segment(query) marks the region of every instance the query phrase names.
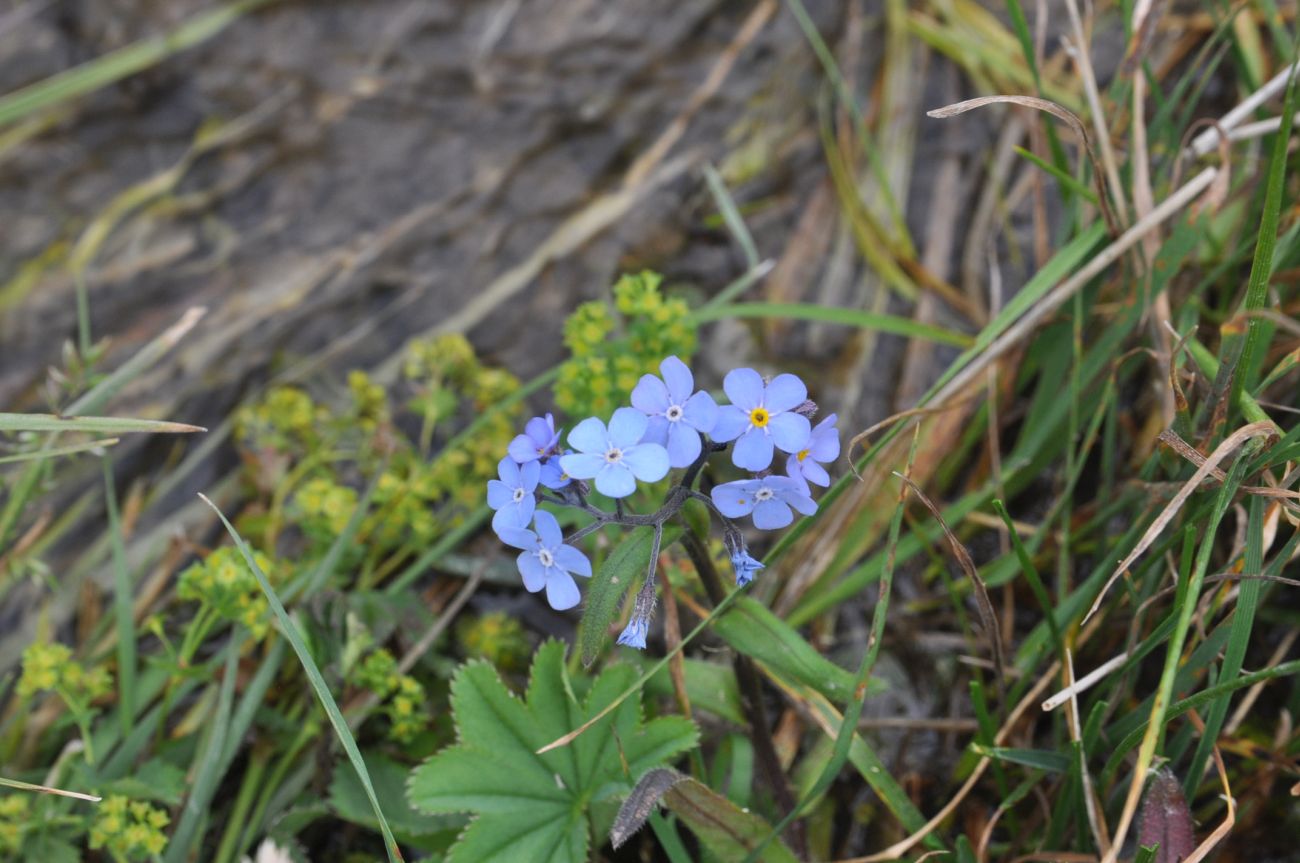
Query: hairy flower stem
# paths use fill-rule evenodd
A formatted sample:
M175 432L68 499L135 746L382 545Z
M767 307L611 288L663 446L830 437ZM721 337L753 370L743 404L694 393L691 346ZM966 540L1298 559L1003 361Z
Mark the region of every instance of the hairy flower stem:
M794 810L796 799L772 742L761 683L753 662L748 656L737 653L733 664L746 706L746 712L750 719L750 734L755 753L778 806L784 814ZM716 606L725 599L727 592L704 542L687 526L682 535L682 544L695 567L712 603ZM785 837L801 858L806 859L807 853L802 822L795 820L787 828Z

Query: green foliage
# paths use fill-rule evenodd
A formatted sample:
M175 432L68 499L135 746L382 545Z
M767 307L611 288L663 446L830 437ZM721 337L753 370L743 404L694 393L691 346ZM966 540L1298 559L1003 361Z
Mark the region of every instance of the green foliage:
M257 640L266 636L269 624L266 601L259 588L255 576L234 548L225 546L215 550L202 561L193 564L181 573L176 593L181 599L200 602L220 618L241 623ZM256 552L257 565L274 580L279 580L279 570L265 554Z
M381 649L370 654L356 671L356 682L373 693L381 699L383 712L389 721L388 737L399 744L408 744L428 727L429 715L425 707L427 699L424 687L413 676L399 673L397 661L389 651Z
M502 671L516 671L525 667L531 655L531 646L526 632L518 618L499 610L481 615L464 617L457 625L457 636L462 650L468 659L484 659Z
M536 750L592 718L612 702L636 676L632 666L613 666L591 681L565 674L563 645L554 641L543 644L536 654L525 699L514 697L489 664L474 661L462 667L452 683L451 702L459 742L437 754L413 772L407 794L413 806L433 814L468 812L476 816L450 852L449 863L490 863L494 861L547 860L556 863L584 863L592 841L601 842L608 815L601 815L600 806L628 793L639 775L697 744L695 725L682 717L662 717L643 722L639 698L630 698L570 744L538 756Z
M89 839L90 849L103 849L118 863L150 860L162 853L168 843L164 830L171 820L166 812L143 801L130 801L125 796L113 795L103 800L97 809Z
M695 348L696 334L687 304L679 298L665 298L660 291L661 275L650 271L625 275L612 288L616 315L605 302L595 301L580 305L565 322L564 342L571 356L559 369L554 391L556 405L572 417L607 416L618 406L624 403L642 375L655 372L663 359L671 354L687 361Z

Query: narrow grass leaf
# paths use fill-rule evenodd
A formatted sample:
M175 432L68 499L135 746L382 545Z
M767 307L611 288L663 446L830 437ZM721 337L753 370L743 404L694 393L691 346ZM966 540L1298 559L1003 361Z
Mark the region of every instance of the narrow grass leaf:
M730 318L772 318L786 320L801 320L823 322L861 328L965 348L973 343L973 337L936 326L921 323L910 318L853 309L821 306L812 304L752 302L735 304L711 310L697 312L694 317L700 322Z
M207 431L202 427L180 423L139 419L105 417L63 416L48 414L26 414L0 413L0 432L16 433L23 432L83 432L114 435L129 433L189 433Z
M0 464L14 463L25 461L38 461L50 458L87 452L97 453L106 448L116 445L121 439L113 437L58 447L43 448L37 451L22 453L0 457Z
M216 505L205 496L199 496L216 512L259 584L279 622L282 631L297 655L304 670L365 790L375 814L385 841L385 847L390 863L399 863L403 857L380 806L363 759L352 734L330 690L310 653L296 624L289 615L266 576L257 564L249 547Z

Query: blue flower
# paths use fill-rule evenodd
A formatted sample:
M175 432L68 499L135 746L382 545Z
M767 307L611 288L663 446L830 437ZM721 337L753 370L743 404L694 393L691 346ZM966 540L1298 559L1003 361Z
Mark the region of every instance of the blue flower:
M560 437L560 432L556 431L552 415L548 412L545 417L534 417L527 422L524 433L515 437L508 446L508 453L513 460L521 464L545 458L553 453Z
M618 644L632 647L645 650L649 624L647 618L634 614L617 640Z
M787 474L801 483L805 495L810 493L808 482L824 487L830 486L830 476L820 463L826 463L835 460L840 455L840 442L836 426L837 414L830 414L812 429L808 444L787 459Z
M564 451L541 461L540 483L547 488L554 490L562 489L570 484L571 479L560 466L560 457L569 451Z
M595 487L599 492L613 498L627 497L635 490L637 480L653 482L663 478L669 470L669 458L665 447L654 443L640 443L648 424L648 417L633 408L620 408L614 412L608 427L596 417L583 420L569 433L568 442L578 452L560 457L561 469L571 477L577 479L595 479Z
M562 534L555 516L544 510L537 510L534 517L534 530L510 527L504 528L497 533L505 544L522 550L516 561L526 589L535 593L545 588L547 601L555 610L564 610L574 607L580 600L580 594L572 575L590 577L592 573L591 563L581 551L563 543Z
M792 507L805 515L812 515L817 509L816 503L800 489L798 482L788 477L774 475L756 479L735 481L714 487L711 494L712 500L722 514L730 518L738 518L752 513L755 527L765 530L783 528L793 521Z
M764 564L752 557L744 549L739 549L730 557L736 576L736 585L742 587L748 584L761 569L766 568Z
M765 470L771 464L775 447L787 453L796 453L807 445L811 431L809 419L793 411L807 400L807 389L799 377L789 374L778 375L765 385L761 376L754 369L742 368L729 371L724 380L724 389L733 404L721 407L711 437L718 442L736 441L732 455L733 461L737 466L753 471Z
M630 395L633 406L649 416L649 424L641 441L666 446L670 466L674 468L687 467L695 461L702 449L701 434L710 434L718 416L718 407L707 391L694 392L693 374L677 356L669 356L660 365L662 379L649 374L643 376Z
M541 467L535 460L521 466L508 457L502 459L498 466L499 480L490 480L487 484L487 500L490 507L496 511L492 521L492 529L499 534L503 528L522 528L528 525L533 516L536 504L534 493L538 484Z

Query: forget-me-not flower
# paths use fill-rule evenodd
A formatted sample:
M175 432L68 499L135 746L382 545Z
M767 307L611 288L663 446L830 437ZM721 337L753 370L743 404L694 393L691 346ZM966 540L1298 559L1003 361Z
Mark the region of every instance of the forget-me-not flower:
M563 470L560 465L560 457L569 451L557 451L556 455L541 461L540 483L547 488L554 490L559 490L569 485L571 478Z
M765 568L764 564L752 557L744 549L739 549L730 557L735 572L737 585L742 587L748 584L761 569Z
M729 371L724 380L724 389L733 404L721 407L711 437L720 442L735 440L732 457L737 466L753 471L765 470L771 464L775 447L787 453L796 453L807 444L811 430L809 419L793 411L807 400L807 388L797 376L782 373L766 384L757 372L746 367Z
M565 545L558 522L552 514L544 510L537 510L534 517L534 530L507 527L497 533L503 542L522 551L516 561L526 589L535 593L545 588L547 601L555 610L565 610L576 606L580 600L580 593L572 576L590 577L592 573L591 563L583 553L573 546Z
M637 480L653 482L663 478L669 470L669 458L666 449L657 443L641 443L649 421L646 415L632 408L621 408L615 411L607 427L600 419L593 417L583 420L569 433L568 442L578 452L560 457L560 465L564 472L574 479L594 479L597 491L613 498L627 497L635 490Z
M805 515L812 515L818 507L810 496L802 491L797 481L786 476L773 475L756 479L735 481L715 486L711 494L712 500L722 514L730 518L738 518L752 513L755 527L766 530L786 527L793 521L792 507Z
M705 391L694 392L694 380L690 370L677 356L669 356L660 365L662 379L650 374L644 375L631 394L632 405L650 418L643 441L665 446L671 468L685 468L695 461L702 449L701 434L710 434L718 416L718 408L712 397Z
M649 620L635 613L617 640L618 644L644 650L646 646L646 641L648 634Z
M789 457L787 461L787 474L801 483L805 495L810 493L808 482L824 487L830 486L830 476L820 463L831 462L840 455L840 444L838 432L835 426L837 414L830 414L813 428L807 445Z
M535 417L529 420L525 428L525 432L515 437L508 446L508 453L512 459L521 464L546 458L554 452L561 434L555 428L552 414L548 413L543 417Z
M502 458L498 466L499 480L490 480L487 484L487 500L490 507L496 511L492 521L492 529L499 534L503 528L522 528L527 526L532 519L536 504L534 493L539 481L541 468L538 462L530 461L521 466L511 458Z

